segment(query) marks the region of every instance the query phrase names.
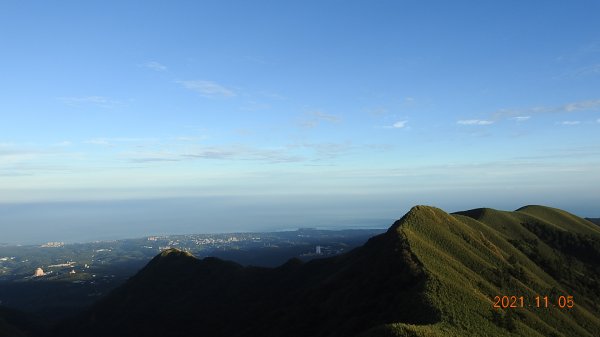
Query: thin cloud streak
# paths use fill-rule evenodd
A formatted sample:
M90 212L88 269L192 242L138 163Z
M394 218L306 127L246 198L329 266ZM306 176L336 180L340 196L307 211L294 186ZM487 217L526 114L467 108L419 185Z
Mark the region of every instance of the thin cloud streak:
M594 111L600 109L600 99L591 99L593 100L588 100L573 102L558 106L550 107L541 106L522 109L505 109L499 110L491 114L492 120L498 120L506 118L512 118L520 116L539 114L562 113L572 113L582 111Z
M162 72L167 70L167 67L163 65L158 62L154 61L151 61L144 63L142 66L152 70Z
M133 138L121 137L107 138L102 137L98 138L94 138L87 140L83 141L84 144L100 145L107 146L114 146L118 143L144 143L159 142L161 139L153 138Z
M185 80L183 81L176 81L176 83L180 84L186 89L196 92L205 97L210 98L227 98L236 96L236 93L232 90L221 85L215 82L204 80Z
M300 125L306 128L314 128L318 126L323 122L334 123L332 124L340 123L341 119L339 116L325 113L321 111L316 111L308 113L309 117L301 121Z
M291 144L276 148L259 148L242 145L200 146L193 149L185 149L168 152L162 151L133 151L125 153L121 153L120 157L135 163L166 162L186 161L199 159L206 160L251 161L264 162L273 164L282 163L315 162L333 160L345 155L358 151L387 151L391 149L390 145L373 144L365 146L358 146L354 145L350 142L334 143L313 143L305 142L303 143Z
M486 120L472 119L468 119L470 120L461 120L457 121L457 124L462 125L490 125L494 123L494 121Z

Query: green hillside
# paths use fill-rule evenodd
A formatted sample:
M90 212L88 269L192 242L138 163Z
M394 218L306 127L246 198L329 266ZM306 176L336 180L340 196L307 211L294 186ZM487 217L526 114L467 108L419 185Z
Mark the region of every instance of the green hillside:
M538 206L528 206L513 212L506 212L489 209L478 209L450 215L439 209L431 207L416 206L394 228L407 237L412 251L421 262L430 277L425 294L442 313L442 319L437 324L418 326L401 323L393 324L374 330L373 336L383 331L390 335L398 336L596 336L600 329L599 308L597 304L600 299L600 285L599 260L594 258L600 253L600 231L588 222L564 211ZM571 309L554 307L536 308L535 296L548 296L555 305L560 295L574 296L575 307ZM524 296L525 308L492 309L493 299L497 296ZM552 237L562 233L571 245L562 246ZM574 249L583 247L587 255L577 253Z
M187 336L193 332L205 336L519 336L597 336L600 327L600 227L561 210L540 206L527 206L513 212L479 209L449 214L434 207L416 206L383 234L372 238L363 246L343 255L304 263L295 259L275 269L247 267L214 258L199 260L187 253L170 249L156 257L133 278L75 320L66 322L55 331L56 336ZM503 296L514 304L516 308L493 308L495 303L504 307Z

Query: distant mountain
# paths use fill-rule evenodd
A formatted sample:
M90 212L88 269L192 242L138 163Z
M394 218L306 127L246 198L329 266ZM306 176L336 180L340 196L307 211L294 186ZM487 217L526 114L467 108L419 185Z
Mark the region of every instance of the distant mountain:
M449 214L435 207L417 206L392 225L386 233L373 237L363 246L343 255L304 263L294 259L277 268L248 267L214 258L197 259L188 253L169 249L154 258L144 269L76 319L64 323L53 332L57 336L361 336L597 336L600 326L600 228L586 220L560 210L541 206L527 206L513 212L479 209ZM493 308L494 304L505 307L514 304L517 308Z

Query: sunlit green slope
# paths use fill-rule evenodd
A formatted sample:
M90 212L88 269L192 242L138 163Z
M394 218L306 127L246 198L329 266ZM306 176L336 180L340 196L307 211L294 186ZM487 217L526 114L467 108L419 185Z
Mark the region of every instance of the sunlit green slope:
M600 228L585 220L563 211L541 206L526 206L512 213L490 209L479 209L451 214L434 207L416 206L389 230L406 236L411 250L422 264L428 276L425 295L441 311L441 321L428 325L391 324L373 329L364 335L419 336L598 336L600 329L600 285ZM517 308L493 309L494 296L523 296L524 308L517 300ZM573 296L574 308L558 308L559 296ZM549 308L544 307L544 295L549 297ZM537 307L536 296L540 296L540 308Z

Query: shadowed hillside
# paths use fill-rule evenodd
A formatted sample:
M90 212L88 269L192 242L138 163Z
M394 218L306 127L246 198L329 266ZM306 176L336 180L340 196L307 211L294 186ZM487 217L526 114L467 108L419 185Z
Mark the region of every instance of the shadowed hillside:
M43 331L43 326L35 319L31 315L7 308L0 307L0 336L13 337L24 337L40 335Z
M53 332L57 336L325 336L595 336L600 329L600 227L566 212L542 206L527 206L513 212L479 209L449 214L434 207L416 206L385 233L372 238L363 246L343 255L304 263L294 259L275 269L247 267L214 258L197 259L184 251L168 250L154 258L143 270L75 320L64 323ZM516 308L493 308L495 296L524 297ZM569 297L572 308L558 308L560 296ZM536 305L536 296L548 298L549 306Z

